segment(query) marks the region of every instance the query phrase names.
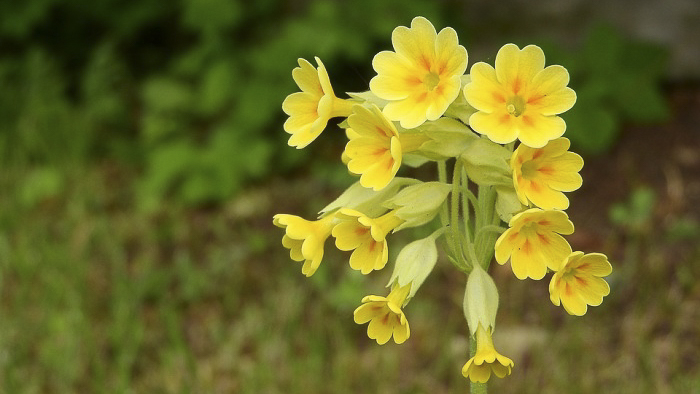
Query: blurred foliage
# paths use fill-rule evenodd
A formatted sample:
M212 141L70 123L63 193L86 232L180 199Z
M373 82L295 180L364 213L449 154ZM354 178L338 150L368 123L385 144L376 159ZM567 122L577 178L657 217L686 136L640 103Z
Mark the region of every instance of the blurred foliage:
M656 202L656 194L652 188L644 186L635 189L631 192L627 201L616 203L611 206L609 212L610 221L614 224L634 234L648 232L651 225L653 212Z
M601 153L610 149L616 141L623 122L636 123L658 123L667 119L669 111L661 90L660 82L665 70L667 54L664 48L654 44L628 39L610 25L600 24L591 28L581 48L567 51L556 45L544 49L551 63L565 66L569 71L571 79L570 86L577 92L577 101L574 107L563 115L567 123L566 135L578 149L586 153Z
M95 160L116 160L134 165L142 174L137 187L140 203L147 208L155 207L166 195L189 205L226 199L239 190L243 183L266 175L273 169L286 169L298 162L300 156L285 147L280 105L286 95L296 90L290 73L298 57L320 56L334 75L334 69L352 70L354 64L370 60L377 41L386 43L392 29L421 13L439 22L438 4L407 3L396 0L380 2L362 0L353 2L268 0L252 2L225 0L185 0L164 3L156 0L126 3L116 0L93 2L62 0L38 0L29 2L13 1L0 3L0 90L0 155L3 165L40 166L82 165Z

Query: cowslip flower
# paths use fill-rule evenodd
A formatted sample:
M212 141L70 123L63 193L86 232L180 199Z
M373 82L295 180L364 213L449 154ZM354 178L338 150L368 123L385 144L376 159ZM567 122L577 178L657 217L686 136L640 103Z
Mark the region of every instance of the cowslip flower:
M531 208L512 217L509 223L509 227L497 240L495 246L495 257L497 262L502 265L510 259L512 269L516 277L521 280L529 277L536 280L543 279L548 269L558 270L562 262L572 251L570 245L560 234L572 234L574 230L573 224L568 218L567 214L562 211L544 211L538 208Z
M587 312L587 305L596 306L601 304L604 296L608 295L610 291L609 285L602 277L609 275L612 271L612 267L607 258L604 254L596 253L585 254L578 251L570 254L562 264L561 269L554 274L549 285L550 299L557 307L561 303L569 314L581 316Z
M582 179L578 172L583 168L583 160L578 154L568 151L570 144L569 140L563 137L551 141L542 148L531 148L522 144L515 150L510 161L510 165L513 170L513 181L518 198L523 205L528 205L529 202L542 209L566 209L569 205L569 199L561 192L569 192L578 189L582 183Z
M360 184L364 187L380 190L386 186L395 176L402 162L402 155L415 150L424 142L429 140L423 133L399 133L393 123L387 119L376 105L372 104L368 108L360 105L354 105L353 112L348 118L349 127L346 132L350 140L347 144L343 155L347 161L348 168L352 173L361 175Z
M402 127L408 129L418 127L427 120L435 120L444 114L448 107L458 97L461 86L461 77L465 72L467 64L467 50L459 44L455 29L445 27L437 34L433 25L424 17L417 17L412 20L410 28L399 26L392 33L392 42L394 51L381 51L373 58L372 65L377 74L370 82L370 89L377 97L390 101L383 109L385 115L392 121L399 121Z
M283 246L289 249L291 259L295 261L304 262L302 268L302 273L308 277L314 274L321 262L324 254L324 246L326 239L330 236L334 223L334 215L328 215L316 221L309 221L294 215L278 214L273 217L273 224L285 230L285 234L282 239Z
M359 271L363 274L367 274L374 270L382 269L388 261L388 246L385 238L388 232L399 226L404 221L396 216L395 211L391 211L377 218L371 218L360 212L352 209L342 208L335 214L339 221L332 229L332 235L336 238L335 242L337 249L345 251L353 251L349 261L350 267Z
M369 338L374 339L381 345L387 343L389 339L393 336L394 342L400 344L406 341L410 335L410 328L406 317L404 313L401 309L410 291L411 285L410 283L402 287L395 284L387 297L372 295L367 296L362 299L362 305L357 308L354 312L354 321L358 324L362 324L370 322L367 331Z
M295 68L292 73L293 79L302 91L291 94L286 97L282 105L282 109L289 117L284 124L284 129L287 133L292 134L288 141L288 145L300 149L305 147L315 140L325 128L330 118L337 117L344 117L350 115L353 101L340 99L336 97L332 88L328 74L320 58L315 58L319 69L314 68L309 62L302 58L298 59L299 67Z
M547 142L563 135L566 128L564 120L557 115L569 110L576 101L576 93L567 86L569 79L568 71L562 66L554 65L544 68L545 58L543 51L538 46L529 45L521 49L513 44L506 44L498 51L495 62L495 68L484 62L475 63L470 70L471 82L465 86L463 92L468 103L479 111L469 117L469 125L476 131L487 136L494 142L504 144L518 139L526 145L535 148L543 147Z
M510 374L514 365L512 360L500 354L495 350L490 330L486 329L479 323L476 333L476 350L475 355L462 367L462 375L473 382L484 383L488 381L492 373L498 377L502 378Z

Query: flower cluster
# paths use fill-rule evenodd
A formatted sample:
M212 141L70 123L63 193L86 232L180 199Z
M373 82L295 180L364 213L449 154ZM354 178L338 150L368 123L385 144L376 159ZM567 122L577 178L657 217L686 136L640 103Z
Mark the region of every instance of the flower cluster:
M491 376L504 377L512 372L514 361L496 352L492 338L498 304L498 289L486 270L494 258L500 265L509 262L516 278L540 280L553 271L549 287L551 302L573 315L584 315L588 307L600 305L610 288L603 278L613 271L605 254L574 252L563 235L573 234L574 226L565 212L570 202L565 194L581 187L582 157L569 151L570 141L563 137L567 124L559 115L573 107L577 94L568 86L569 76L566 68L556 65L545 66L544 52L537 46L504 45L497 53L494 66L482 62L474 63L466 76L468 55L451 27L437 31L427 19L416 16L409 27L399 26L392 33L393 51L378 52L371 63L377 74L370 80L369 91L348 94L346 100L336 97L324 64L316 57L317 68L302 58L292 74L301 91L288 96L281 107L289 117L283 129L291 135L288 144L299 149L306 147L326 129L329 119L339 116L348 140L342 158L350 173L360 178L320 212L316 221L285 214L275 215L273 223L286 231L281 241L293 260L302 262L301 273L311 277L321 265L327 238L333 237L338 250L350 252L349 267L366 275L389 265L389 235L407 228L432 225L433 234L406 244L395 259L386 296L367 295L353 313L356 324L368 323L367 335L382 345L392 338L397 345L409 339L410 329L404 310L438 261L437 240L442 236L451 264L468 276L463 307L472 340L472 355L461 372L473 382L485 383ZM417 166L432 162L437 163L438 180L429 182L396 176L403 165ZM455 164L448 180L447 162ZM475 194L469 184L475 184L479 192Z

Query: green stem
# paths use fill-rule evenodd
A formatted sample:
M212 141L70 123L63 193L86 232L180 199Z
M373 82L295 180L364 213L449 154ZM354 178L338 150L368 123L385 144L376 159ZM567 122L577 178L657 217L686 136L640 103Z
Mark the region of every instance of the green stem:
M465 269L457 264L457 246L458 239L455 238L453 232L451 231L445 238L450 253L453 257L452 261L458 269L463 270ZM451 227L448 204L446 200L442 206L439 215L442 227ZM438 161L438 178L441 183L447 184L447 178L446 161Z
M452 235L457 245L470 244L469 240L462 237L460 232L459 213L460 191L460 183L462 166L459 160L456 160L453 170L452 179L451 205L450 212L450 223ZM464 256L463 248L455 248L457 253L455 257L464 268L468 270L471 270L471 265Z

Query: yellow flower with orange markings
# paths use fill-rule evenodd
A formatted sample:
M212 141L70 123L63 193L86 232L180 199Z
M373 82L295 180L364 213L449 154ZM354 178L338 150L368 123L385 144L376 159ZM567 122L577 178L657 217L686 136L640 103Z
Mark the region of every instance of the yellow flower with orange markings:
M339 221L332 230L332 235L336 238L335 242L337 249L345 251L353 250L349 263L351 268L359 271L363 274L367 274L374 270L382 269L388 261L388 246L385 238L388 233L405 221L397 217L395 211L391 211L377 218L370 218L362 213L352 209L342 208L335 214Z
M480 383L486 383L489 379L492 373L500 378L510 375L514 364L511 359L500 354L495 350L490 330L486 329L479 323L476 333L476 349L475 356L470 359L462 368L462 375L470 379L470 381Z
M379 74L370 80L370 89L377 97L390 101L383 109L385 115L392 121L399 121L403 128L410 129L421 125L427 120L435 120L444 114L448 107L458 97L461 86L461 77L465 72L467 64L467 50L458 43L457 33L451 28L444 28L438 34L430 22L422 17L417 17L412 20L410 28L399 26L392 33L392 43L395 51L382 51L375 56L372 62L373 68Z
M495 246L495 257L497 262L502 265L510 259L512 270L518 279L531 278L537 280L541 279L545 276L547 269L558 270L562 261L572 252L569 244L560 234L572 234L575 228L565 212L556 210L544 211L538 208L531 208L512 217L509 223L509 227L497 240Z
M585 254L578 251L570 254L562 264L561 268L553 276L549 284L550 299L558 307L561 303L569 314L581 316L587 312L587 306L597 306L601 304L604 296L609 295L610 289L608 283L602 278L612 273L612 267L607 258L604 254L596 253Z
M324 244L326 240L331 234L334 223L334 215L328 215L317 221L309 221L294 215L282 214L276 214L273 218L273 224L286 230L282 240L283 246L289 249L292 260L303 262L302 273L308 277L314 274L321 262L324 254Z
M389 339L393 336L394 342L400 344L406 341L410 335L410 330L408 322L402 308L411 288L410 283L402 287L395 284L387 297L372 295L367 296L362 299L362 305L357 308L354 312L354 321L358 324L363 324L370 321L367 332L369 338L374 339L381 345L387 343Z
M570 144L569 140L563 137L551 141L545 146L541 148L531 148L522 144L516 149L510 161L510 165L513 170L513 179L516 192L520 201L524 205L531 203L538 207L546 210L551 209L566 209L569 205L569 199L561 192L569 192L578 189L582 183L582 179L578 172L583 168L583 160L578 154L568 151Z
M349 116L348 123L349 127L346 132L350 140L347 144L343 155L347 160L348 169L353 173L361 175L360 182L362 186L376 190L382 189L393 179L401 164L403 154L416 150L423 142L428 141L428 137L421 133L399 133L393 123L387 119L376 105L372 104L368 108L357 104L353 109L353 114Z
M298 59L299 67L295 68L292 73L293 79L302 91L288 95L282 105L282 109L289 117L284 124L284 130L291 135L287 144L301 150L316 139L325 128L329 119L340 116L344 117L350 115L353 101L340 99L335 96L327 71L320 59L315 57L319 69L314 68L306 59Z
M464 94L468 103L479 111L469 117L469 125L476 131L487 136L494 142L504 144L518 139L526 145L535 148L543 147L547 142L563 135L567 126L563 119L557 115L569 110L576 101L576 93L567 86L569 79L568 71L564 67L557 65L544 67L545 59L544 53L538 46L529 45L521 49L513 44L506 44L498 51L495 62L495 68L484 62L475 63L470 70L471 82L464 87Z

